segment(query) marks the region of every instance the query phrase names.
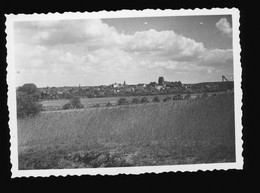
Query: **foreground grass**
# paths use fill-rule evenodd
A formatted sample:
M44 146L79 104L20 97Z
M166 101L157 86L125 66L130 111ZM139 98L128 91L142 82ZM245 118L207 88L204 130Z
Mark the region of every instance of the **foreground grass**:
M43 114L37 118L18 121L19 167L21 169L67 168L86 167L103 167L126 166L176 164L199 163L226 162L235 161L235 146L234 111L233 94L225 94L217 96L202 99L143 105L138 105L122 106L115 108L101 108L89 109L78 111L47 113Z

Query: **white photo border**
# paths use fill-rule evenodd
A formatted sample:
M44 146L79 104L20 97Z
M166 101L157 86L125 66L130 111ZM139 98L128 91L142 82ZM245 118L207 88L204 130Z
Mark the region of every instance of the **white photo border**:
M243 158L242 153L243 149L242 130L242 91L241 87L242 75L242 70L240 57L241 49L239 35L240 35L239 26L240 26L239 19L240 14L237 8L214 8L210 9L169 10L156 10L148 9L140 11L134 10L109 11L91 12L87 12L83 13L79 12L71 13L73 12L58 13L38 14L36 13L28 15L24 14L10 14L6 15L6 26L7 42L6 46L7 52L7 73L8 95L9 122L10 134L10 150L11 154L10 158L12 166L11 170L12 174L11 178L20 177L38 177L61 176L74 175L78 176L85 175L107 175L130 174L158 173L167 172L175 172L179 171L183 172L187 171L191 172L202 171L225 170L232 169L243 169ZM231 15L232 19L233 54L234 78L235 114L235 132L236 162L232 163L219 163L201 164L181 165L159 166L126 167L104 168L68 169L57 169L35 170L18 170L18 145L17 130L16 97L15 77L14 50L13 23L16 21L51 20L70 19L82 19L105 18L143 17L166 16L193 16L197 15Z

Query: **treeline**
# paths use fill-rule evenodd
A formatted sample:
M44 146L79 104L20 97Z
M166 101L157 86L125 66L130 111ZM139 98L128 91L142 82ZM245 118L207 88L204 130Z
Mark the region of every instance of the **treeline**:
M113 88L109 86L89 87L90 88L77 87L68 89L64 88L57 88L53 87L48 89L39 91L39 96L41 100L60 99L70 99L74 97L83 98L92 98L115 97L121 97L136 96L136 97L152 95L167 95L186 94L203 93L220 92L229 90L233 90L234 87L233 82L229 81L231 82L199 83L197 84L183 85L179 82L174 83L163 86L159 88L156 82L152 82L144 87L139 85L132 86L128 85L120 88Z
M121 105L138 104L144 104L148 103L152 102L150 103L167 102L172 100L174 101L183 100L187 100L191 98L191 95L189 94L183 96L179 94L176 94L178 95L164 97L163 99L159 99L161 98L158 96L153 97L153 98L150 102L149 99L147 97L137 98L133 98L132 100L128 100L125 98L120 98L117 103L117 105Z

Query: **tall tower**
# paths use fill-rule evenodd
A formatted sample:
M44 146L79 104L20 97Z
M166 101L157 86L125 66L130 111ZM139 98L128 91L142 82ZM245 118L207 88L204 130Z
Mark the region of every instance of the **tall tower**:
M159 85L163 85L164 81L164 78L163 77L159 77L158 82Z

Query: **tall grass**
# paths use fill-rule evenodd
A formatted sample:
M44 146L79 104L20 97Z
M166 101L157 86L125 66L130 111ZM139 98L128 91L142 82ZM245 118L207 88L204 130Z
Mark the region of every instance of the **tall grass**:
M234 106L232 94L224 94L213 97L182 101L172 101L164 103L158 103L139 105L131 105L116 107L85 109L80 111L58 112L54 112L44 113L40 116L35 118L23 120L18 120L18 141L19 147L31 147L36 146L40 147L62 145L76 148L87 147L91 148L97 146L111 144L145 144L156 143L173 144L182 141L196 142L207 141L214 141L217 143L229 143L234 141Z

